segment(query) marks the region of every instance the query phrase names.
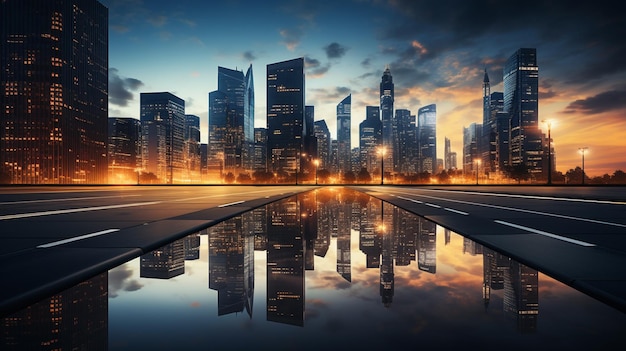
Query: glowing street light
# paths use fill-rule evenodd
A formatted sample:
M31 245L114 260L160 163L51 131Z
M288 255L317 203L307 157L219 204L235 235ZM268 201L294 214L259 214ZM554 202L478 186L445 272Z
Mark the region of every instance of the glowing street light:
M316 159L312 162L314 162L315 168L315 185L318 185L318 167L320 162L319 159Z
M582 185L584 185L585 179L585 169L584 158L586 150L588 150L588 147L582 147L578 149L581 153L582 157Z
M381 180L380 184L383 185L384 185L384 157L386 152L386 148L383 146L378 149L378 152L381 156Z

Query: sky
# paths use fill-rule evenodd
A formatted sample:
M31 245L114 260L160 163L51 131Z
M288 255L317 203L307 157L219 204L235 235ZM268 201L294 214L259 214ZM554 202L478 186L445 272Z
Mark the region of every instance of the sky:
M186 114L198 115L201 120L201 140L206 144L208 129L208 93L217 89L218 66L245 71L252 64L255 87L255 127L266 127L266 65L301 57L305 58L305 102L315 107L315 120L325 120L334 139L336 135L336 105L348 95L352 94L352 147L358 147L358 126L365 118L366 105L379 105L379 86L384 69L389 66L395 85L395 109L408 109L415 115L420 107L437 104L437 154L443 159L444 138L449 138L458 156L457 166L462 168L463 127L482 122L482 86L485 68L489 76L492 92L502 91L502 70L504 62L519 48L536 48L539 71L539 121L550 120L555 150L556 170L564 173L583 164L580 149L585 147L585 172L590 176L612 175L616 170L626 170L626 17L609 1L601 0L590 3L559 1L440 0L436 1L404 0L286 0L251 1L145 0L100 0L109 10L109 117L139 117L140 93L168 91L185 100ZM541 129L547 134L547 123Z

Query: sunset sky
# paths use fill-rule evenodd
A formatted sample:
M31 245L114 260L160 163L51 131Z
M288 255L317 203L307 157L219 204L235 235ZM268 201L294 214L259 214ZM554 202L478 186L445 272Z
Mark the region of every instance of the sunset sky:
M365 105L379 105L379 83L385 67L389 65L395 85L395 108L409 109L414 115L421 106L437 104L437 139L438 157L443 158L444 137L449 138L461 164L463 128L475 122L482 123L482 80L486 68L491 81L491 91L502 91L502 64L518 49L524 47L536 48L539 68L539 120L552 119L552 134L555 144L557 170L563 172L581 165L580 147L586 147L585 172L594 176L626 169L626 19L608 0L586 3L559 1L492 1L336 0L332 1L276 0L254 2L239 0L218 2L186 0L100 0L109 10L109 117L139 117L139 93L168 91L185 100L187 114L200 115L202 143L208 140L208 93L217 89L217 66L245 71L251 63L254 71L256 107L255 126L266 127L266 65L303 56L306 63L306 104L315 106L315 120L324 119L336 138L336 104L352 93L352 147L358 146L358 126L365 118Z

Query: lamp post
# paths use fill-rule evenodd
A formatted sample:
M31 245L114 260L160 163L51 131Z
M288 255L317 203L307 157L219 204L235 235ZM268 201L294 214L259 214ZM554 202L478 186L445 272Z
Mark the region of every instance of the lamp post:
M479 168L481 161L480 159L475 159L476 165L476 185L480 184L479 183Z
M551 128L552 122L549 120L544 120L543 122L547 124L548 128L548 177L547 184L550 185L552 184L552 160L551 151L552 147L551 134Z
M588 148L589 147L582 147L578 149L581 152L582 156L582 185L584 185L585 179L585 172L584 157L585 153Z
M315 185L318 185L318 173L319 159L316 159L312 162L314 162L315 168Z

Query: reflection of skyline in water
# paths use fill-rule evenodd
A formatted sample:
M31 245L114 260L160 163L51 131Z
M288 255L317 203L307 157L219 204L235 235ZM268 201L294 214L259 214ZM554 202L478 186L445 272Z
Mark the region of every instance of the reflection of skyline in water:
M215 225L203 232L187 236L139 258L140 279L166 280L186 275L185 261L200 260L201 236L206 235L208 246L208 288L217 292L217 316L244 313L252 320L255 291L255 252L265 252L266 280L265 319L276 323L303 327L306 323L306 272L316 271L316 260L327 267L327 258L334 258L335 275L345 284L365 284L355 279L354 267L360 267L359 279L363 279L362 270L374 273L365 277L378 277L379 293L377 304L392 308L394 303L406 304L394 294L399 282L408 283L405 276L398 282L397 269L412 269L412 276L439 274L437 258L437 226L433 223L369 196L344 190L322 189L262 207ZM104 274L3 320L3 345L23 345L27 342L53 340L71 340L76 344L90 341L107 334L107 275ZM461 254L482 255L482 293L484 309L499 311L512 318L517 330L529 333L537 329L539 289L537 272L498 253L464 238ZM76 320L72 328L46 322ZM72 339L77 330L92 336L87 340ZM447 247L450 243L450 231L444 230L442 244ZM62 309L49 309L54 301L61 301ZM497 301L502 305L493 305L492 294L501 294ZM336 251L330 251L334 244Z

